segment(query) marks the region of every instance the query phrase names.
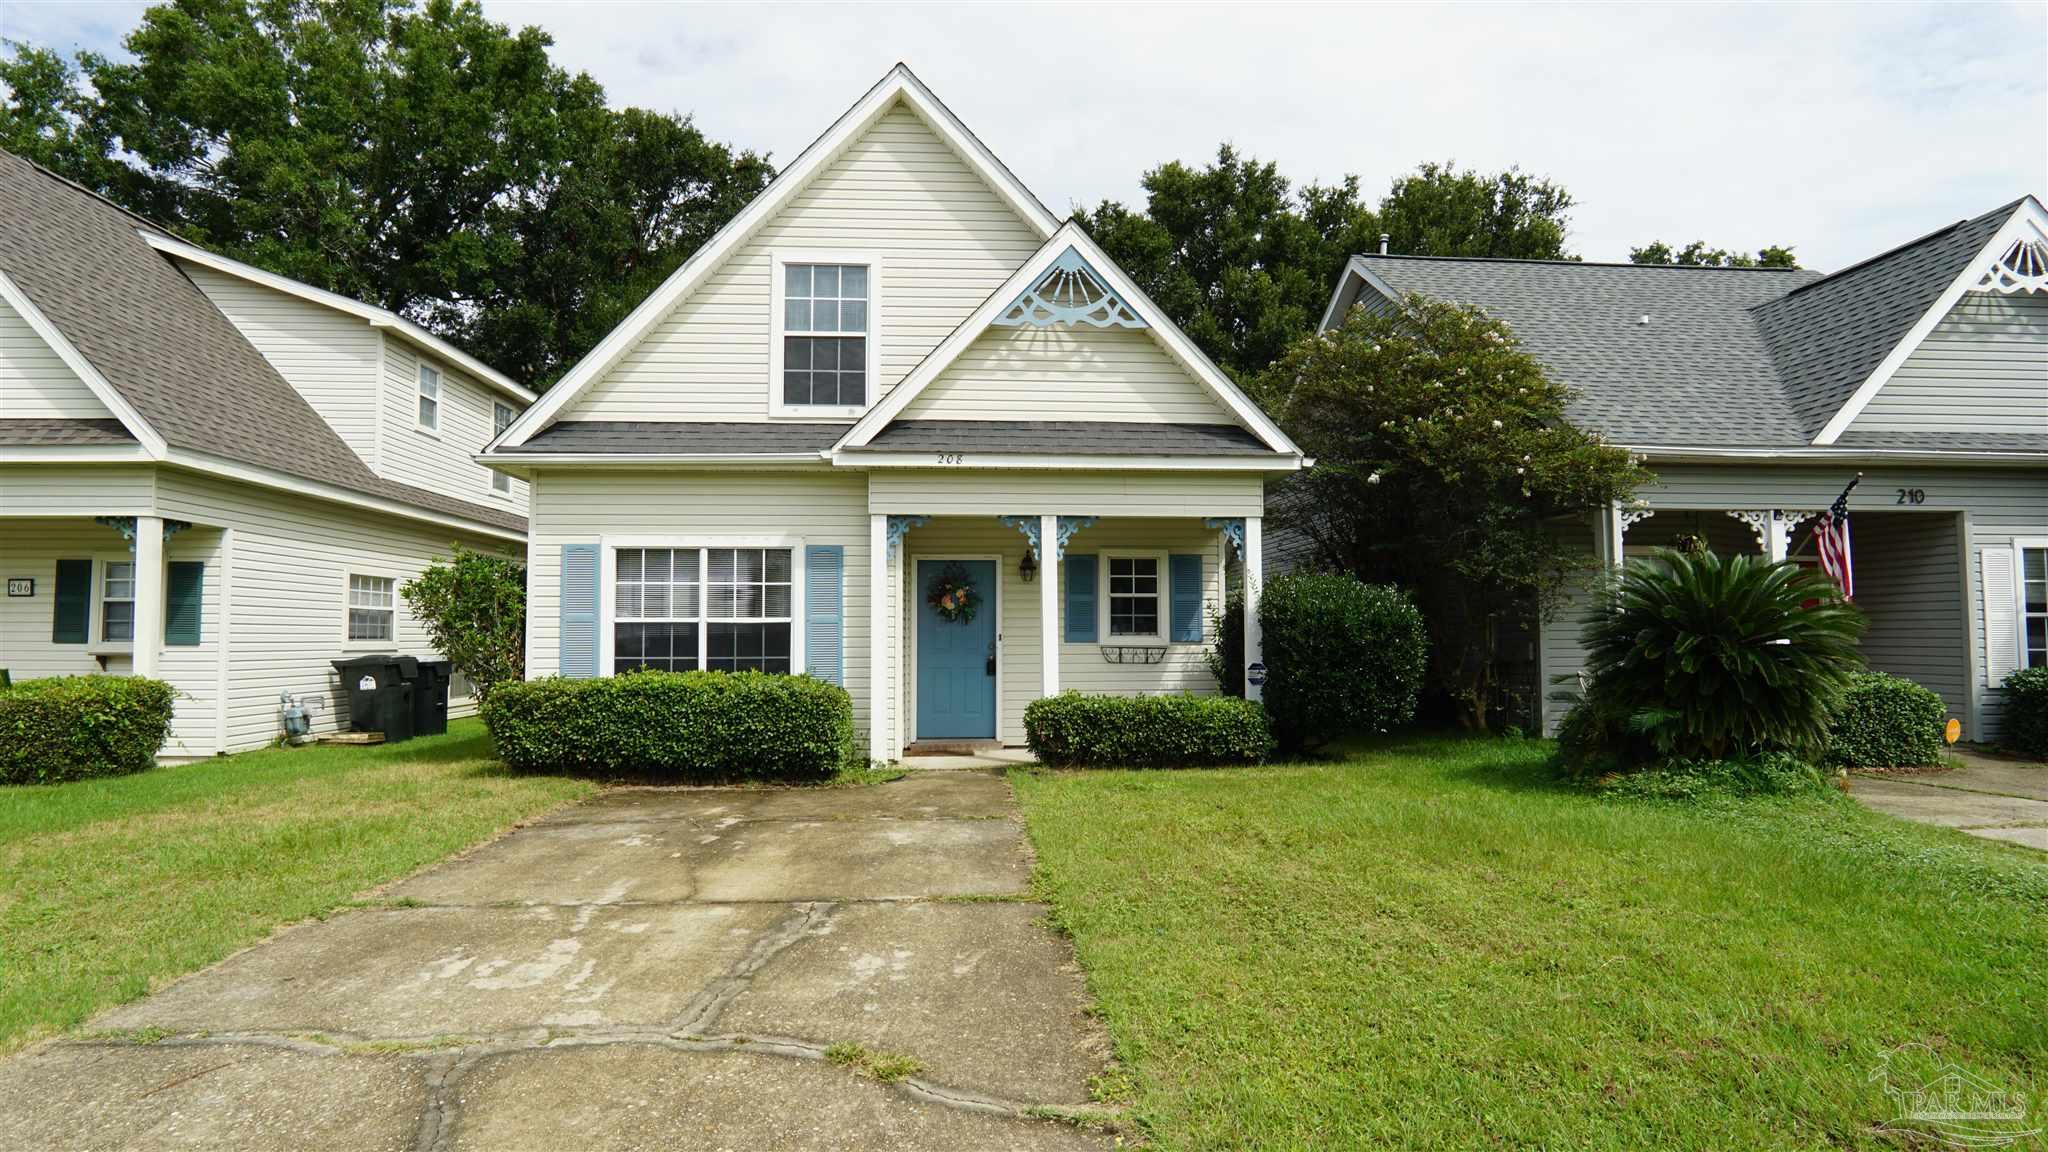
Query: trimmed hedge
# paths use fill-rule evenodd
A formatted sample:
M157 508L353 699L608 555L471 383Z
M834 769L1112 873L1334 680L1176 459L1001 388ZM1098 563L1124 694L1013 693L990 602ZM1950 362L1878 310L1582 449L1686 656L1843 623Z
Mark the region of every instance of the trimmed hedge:
M156 754L168 737L176 693L168 683L144 678L94 675L31 680L0 690L0 784L37 784L130 774L154 767Z
M675 673L644 671L606 678L578 679L553 678L502 684L483 703L483 717L499 758L515 769L647 775L689 782L747 779L818 779L856 761L852 703L844 689L807 676L712 672Z
M1259 704L1232 697L1180 695L1121 696L1089 695L1071 691L1035 700L1026 707L1024 718L1027 745L1040 762L1053 766L1182 767L1255 764L1263 760L1275 747L1267 716Z
M2004 715L2006 730L2005 743L2016 750L2035 757L2048 758L2048 666L2016 670L2002 681L2005 692Z
M1947 705L1936 693L1910 680L1880 672L1857 673L1832 720L1827 750L1829 763L1862 768L1918 767L1939 764L1944 743L1943 729L1947 716Z
M1423 616L1406 595L1394 587L1366 584L1349 575L1310 574L1283 575L1266 583L1258 607L1264 661L1269 669L1262 696L1280 747L1290 754L1314 749L1346 733L1387 731L1412 720L1428 660L1428 638Z

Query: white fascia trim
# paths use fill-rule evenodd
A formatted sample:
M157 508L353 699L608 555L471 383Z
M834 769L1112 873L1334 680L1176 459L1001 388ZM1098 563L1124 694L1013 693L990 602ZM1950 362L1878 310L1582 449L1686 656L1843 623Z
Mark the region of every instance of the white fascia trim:
M614 365L760 227L788 204L816 173L900 100L907 104L965 160L1003 200L1044 237L1056 233L1060 222L955 118L905 66L899 63L839 118L733 218L655 290L491 446L520 446L555 418L560 411Z
M1659 461L1777 461L1854 463L1859 462L1973 465L1994 464L2040 464L2048 461L2048 452L2031 452L1905 449L1845 448L1716 448L1625 445L1625 450L1642 455L1651 463Z
M1944 291L1934 304L1914 325L1811 442L1817 446L1832 445L1968 291L1975 287L1989 267L2018 239L2048 235L2048 213L2037 200L2029 196Z
M525 543L526 534L499 526L442 513L384 498L180 449L164 460L165 464L212 476L346 505L374 512L520 543Z
M167 449L164 441L127 400L4 273L0 273L0 297L24 319L38 336L85 384L94 395L139 443L150 459L163 459Z
M931 452L846 451L833 453L832 460L835 465L857 468L911 468L938 472L969 470L1160 471L1287 473L1311 466L1314 461L1294 455L1283 455L1278 458L1238 457L1034 455L965 454L959 464L937 465Z
M154 459L144 447L138 445L22 445L0 446L0 464L17 463L52 464L147 463Z
M1042 276L1067 247L1073 246L1147 325L1146 330L1185 371L1209 388L1213 395L1273 451L1298 456L1301 451L1161 311L1088 236L1078 224L1070 222L1062 226L1038 251L994 292L835 445L835 461L839 450L865 446L967 349L1013 299Z
M464 372L530 406L538 396L501 373L417 325L385 309L283 277L152 231L138 229L138 235L157 251L342 312L367 322L373 328L388 330L416 346L460 367Z
M1317 327L1318 332L1329 330L1341 316L1340 301L1344 300L1346 293L1355 278L1363 285L1368 275L1359 257L1354 255L1349 258ZM1356 299L1357 293L1352 293L1352 300Z

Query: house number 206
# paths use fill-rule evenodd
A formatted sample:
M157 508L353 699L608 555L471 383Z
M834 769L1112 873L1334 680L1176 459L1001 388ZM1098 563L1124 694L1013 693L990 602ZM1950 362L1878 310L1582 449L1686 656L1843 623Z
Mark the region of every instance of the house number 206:
M1926 496L1924 489L1914 488L1902 488L1897 490L1896 505L1920 505L1924 503Z
M963 464L964 454L956 452L937 452L937 462L942 465L954 465Z

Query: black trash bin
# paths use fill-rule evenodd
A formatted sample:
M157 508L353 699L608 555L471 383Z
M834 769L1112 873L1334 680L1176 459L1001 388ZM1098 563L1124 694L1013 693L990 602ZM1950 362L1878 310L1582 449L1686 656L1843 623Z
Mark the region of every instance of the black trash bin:
M406 666L417 664L411 658L385 653L345 657L331 662L340 676L349 704L350 726L353 731L383 733L386 742L402 741L414 735L413 685Z
M413 684L414 735L428 735L441 734L447 732L449 694L452 675L452 663L447 661L419 661L417 665L417 678Z

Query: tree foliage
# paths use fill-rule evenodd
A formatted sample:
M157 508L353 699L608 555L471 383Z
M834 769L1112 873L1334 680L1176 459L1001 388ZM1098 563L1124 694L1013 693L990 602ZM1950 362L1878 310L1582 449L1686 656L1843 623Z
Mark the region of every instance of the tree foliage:
M1361 198L1359 178L1349 175L1334 184L1293 187L1273 163L1248 158L1225 144L1213 162L1199 169L1173 161L1145 173L1146 206L1140 211L1110 200L1077 215L1092 236L1208 355L1240 378L1263 369L1319 322L1338 274L1351 254L1376 251L1381 232L1391 233L1390 251L1406 254L1561 258L1570 198L1561 188L1512 170L1491 177L1432 163L1396 182L1375 210Z
M1752 268L1799 268L1796 257L1791 246L1767 246L1752 254L1709 247L1705 241L1697 240L1677 249L1662 241L1654 241L1645 247L1630 249L1629 260L1633 264Z
M456 544L450 562L432 564L399 588L412 616L426 626L434 648L473 683L478 701L486 700L498 685L523 679L526 597L526 571L523 564L510 558L470 550Z
M1276 527L1305 534L1317 561L1375 583L1394 583L1413 594L1434 639L1432 679L1473 727L1490 725L1499 689L1497 626L1555 610L1567 581L1590 561L1556 526L1631 495L1649 477L1629 454L1572 425L1565 416L1566 388L1549 380L1504 324L1472 309L1412 296L1382 313L1356 308L1340 327L1301 339L1256 383L1260 400L1317 465L1277 494L1272 504Z
M228 256L398 312L449 338L517 379L543 386L567 368L773 176L766 160L705 139L687 117L607 107L601 86L550 62L550 39L536 27L508 30L467 0L176 0L149 8L125 42L132 61L82 53L70 62L47 50L13 43L0 66L0 143Z

